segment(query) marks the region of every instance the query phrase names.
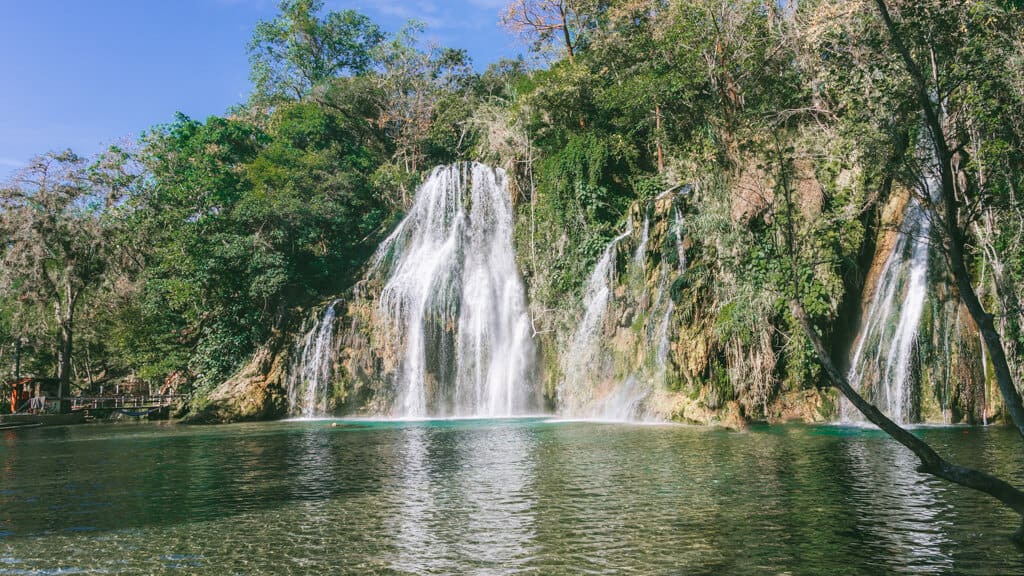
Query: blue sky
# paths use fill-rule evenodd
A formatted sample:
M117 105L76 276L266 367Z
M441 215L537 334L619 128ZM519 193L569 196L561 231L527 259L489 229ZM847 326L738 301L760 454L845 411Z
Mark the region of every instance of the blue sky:
M245 99L250 90L246 46L256 22L275 16L277 0L0 0L0 181L7 179L33 155L69 147L82 154L92 154L112 143L136 136L148 127L171 120L176 110L198 118L223 113L229 106ZM505 0L325 0L326 9L354 8L392 32L411 17L427 22L426 40L468 50L478 69L504 56L512 57L524 50L511 35L500 29L496 21Z

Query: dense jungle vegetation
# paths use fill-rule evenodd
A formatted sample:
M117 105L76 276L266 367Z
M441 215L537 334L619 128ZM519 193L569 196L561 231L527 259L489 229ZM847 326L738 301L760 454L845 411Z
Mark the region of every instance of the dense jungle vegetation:
M514 0L499 18L530 47L529 58L492 63L479 73L463 51L424 44L419 22L391 35L355 11L326 12L320 0L283 0L277 17L256 27L249 47L253 93L224 115L200 120L179 115L130 144L87 159L65 150L41 155L0 190L0 359L6 377L17 347L24 373L57 377L75 393L126 379L191 394L197 404L276 332L294 330L302 311L351 285L374 248L408 206L416 186L433 165L472 158L503 166L514 176L519 254L540 339L562 321L605 243L621 229L631 204L674 187L693 184L688 234L694 241L689 269L673 286L673 297L715 337L714 360L706 375L723 398L762 403L781 392L827 386L826 376L803 329L809 326L835 347L850 337L849 312L857 306L885 203L896 190L914 190L936 158L942 169L942 192L931 197L949 267L934 274L964 299L989 348L990 368L1008 399L1022 378L1024 249L1024 4L1008 0L913 0L766 2L759 0Z

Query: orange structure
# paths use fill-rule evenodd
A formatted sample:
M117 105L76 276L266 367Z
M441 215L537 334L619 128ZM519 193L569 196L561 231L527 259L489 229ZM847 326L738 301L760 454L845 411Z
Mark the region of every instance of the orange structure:
M11 382L10 402L10 407L11 413L14 413L32 398L40 395L55 396L57 388L57 380L44 378L25 377L18 380Z

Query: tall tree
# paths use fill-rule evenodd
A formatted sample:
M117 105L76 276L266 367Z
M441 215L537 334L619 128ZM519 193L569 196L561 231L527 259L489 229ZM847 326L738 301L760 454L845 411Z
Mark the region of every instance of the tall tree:
M267 120L267 131L242 120L211 117L204 124L181 115L176 122L146 136L144 154L150 186L131 200L136 233L151 242L139 308L146 321L126 327L125 339L133 349L187 349L187 366L166 363L171 354L150 355L136 354L150 373L188 368L200 389L209 389L223 381L287 316L286 309L338 291L358 268L386 214L367 178L380 162L380 149L365 120L352 119L314 100L279 104Z
M373 50L385 38L379 27L363 15L352 10L332 11L320 18L323 0L282 0L279 5L280 13L275 19L258 23L249 45L249 55L251 66L251 79L254 85L253 101L263 104L273 104L281 100L298 99L329 79L346 74L363 74L373 66Z
M521 35L539 49L544 45L550 43L560 44L564 48L569 62L574 64L576 52L584 38L584 31L592 24L596 11L596 3L589 0L514 0L509 3L501 17L502 24L510 30Z
M425 145L443 99L461 92L466 92L473 77L466 51L430 46L425 50L417 49L418 37L424 30L423 24L412 20L389 42L382 45L380 52L381 71L375 77L382 96L380 114L376 121L394 148L393 162L409 173L414 173L423 168L425 157Z
M12 185L0 189L0 237L6 238L0 257L0 289L15 294L20 301L34 308L48 310L52 315L57 345L57 376L59 380L59 398L67 392L71 375L74 344L76 312L83 295L102 284L115 252L105 222L105 208L117 203L121 191L108 185L118 180L103 175L101 170L69 151L37 157L13 179Z

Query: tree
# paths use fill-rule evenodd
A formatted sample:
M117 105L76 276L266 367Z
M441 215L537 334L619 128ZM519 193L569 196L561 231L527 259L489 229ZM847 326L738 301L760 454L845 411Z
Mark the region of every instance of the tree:
M424 29L424 24L411 21L388 42L381 45L378 51L380 71L372 77L380 97L378 112L374 121L392 152L390 167L395 173L416 178L429 159L436 161L451 161L452 157L443 157L458 152L465 130L457 124L467 118L472 85L476 76L472 73L470 61L465 51L430 45L425 50L417 48L418 36ZM399 206L408 205L407 186L408 179L398 176L395 188L401 191ZM442 153L431 157L430 151Z
M85 160L69 151L37 157L15 177L11 185L0 189L0 237L6 238L0 261L0 289L14 293L19 301L33 308L49 310L52 315L57 344L57 374L60 399L68 389L72 367L76 314L83 295L101 285L113 260L114 250L105 221L105 209L116 204L122 190L108 186L117 179L108 178L100 166L89 166Z
M985 34L988 27L998 28L1001 20L1012 25L1014 21L996 6L980 7L981 17L977 17L965 6L926 2L901 5L907 15L900 23L893 18L886 0L873 0L888 36L890 49L897 55L912 83L914 96L924 119L929 145L934 155L939 174L939 195L936 210L943 234L946 258L960 297L981 333L1002 395L1012 420L1024 438L1024 406L992 315L984 306L974 287L969 269L968 236L977 216L965 201L985 193L970 165L971 138L970 121L974 113L968 92L973 85L985 83L992 69L986 65L984 54L994 55L1002 52L995 37L974 38L972 32ZM924 59L932 69L927 74L920 63ZM919 33L907 34L908 28ZM917 39L919 46L911 45Z
M521 35L525 39L533 43L534 48L538 49L546 43L559 42L565 50L570 63L575 63L575 55L584 37L585 30L592 24L596 6L590 0L513 0L506 8L501 17L502 24L511 31Z
M797 343L802 346L809 343L816 359L823 369L826 382L846 398L857 410L889 436L913 452L920 462L917 471L984 493L995 498L1021 516L1021 524L1011 537L1015 542L1024 543L1024 492L1003 480L980 470L951 463L938 454L928 443L897 424L859 394L832 359L830 352L816 326L814 310L820 309L819 279L828 275L828 269L837 265L828 253L828 245L820 242L823 230L840 228L843 210L831 215L827 213L812 219L800 213L801 200L793 186L790 151L777 145L773 153L777 179L771 207L773 224L769 244L775 256L762 264L765 291L779 295L786 299L790 316L804 337Z
M279 5L280 13L275 19L258 23L249 45L250 75L254 86L253 101L269 105L284 100L302 98L317 86L332 78L347 74L363 74L373 67L373 50L383 41L384 36L379 27L363 15L352 10L330 11L322 19L317 15L323 9L323 0L282 0Z

